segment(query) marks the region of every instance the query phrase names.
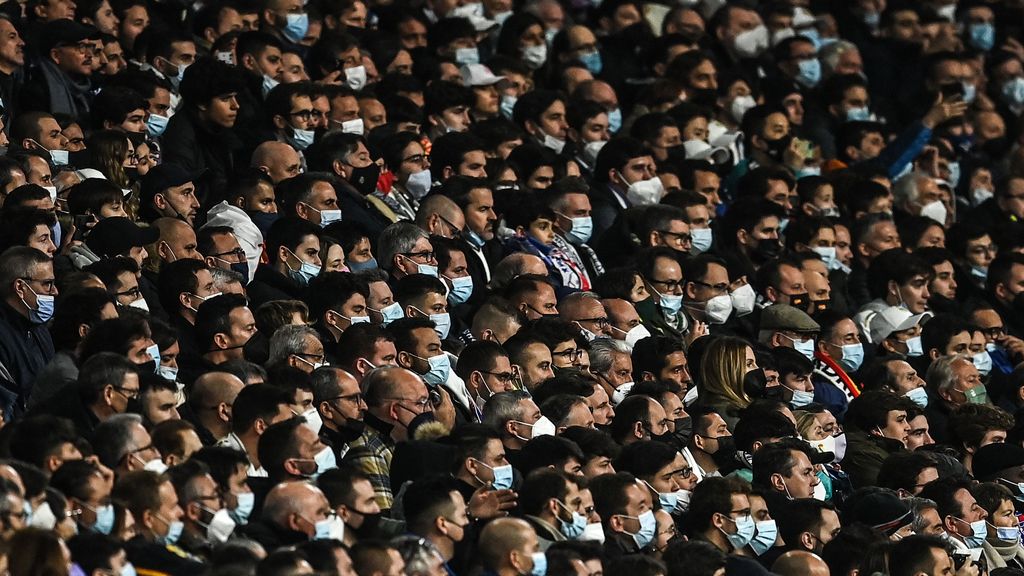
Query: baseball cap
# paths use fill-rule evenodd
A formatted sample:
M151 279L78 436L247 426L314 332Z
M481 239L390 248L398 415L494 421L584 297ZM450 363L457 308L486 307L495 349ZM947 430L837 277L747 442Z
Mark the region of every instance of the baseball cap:
M127 254L131 248L145 246L156 242L159 238L159 230L152 227L141 227L127 217L111 217L100 220L93 228L86 238L85 243L89 249L102 258L112 257Z
M482 64L465 64L460 69L460 74L465 85L470 87L485 86L490 86L504 79L506 76L497 76L486 66Z
M872 343L879 343L894 332L910 329L918 325L924 320L932 316L931 312L925 312L915 315L903 306L889 306L877 312L869 321L869 331Z
M820 331L820 325L816 322L804 311L786 304L775 304L762 310L760 325L760 330L784 330L802 333L815 333Z
M205 171L191 172L179 165L173 164L160 164L150 169L142 181L140 194L143 199L151 199L157 194L170 188L183 185L189 182L195 182L205 175Z

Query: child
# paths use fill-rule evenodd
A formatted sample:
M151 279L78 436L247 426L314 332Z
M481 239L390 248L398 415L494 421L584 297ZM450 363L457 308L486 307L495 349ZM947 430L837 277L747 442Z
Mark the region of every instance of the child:
M517 196L517 201L506 213L506 225L516 233L506 242L506 247L509 252L526 252L540 257L547 267L549 276L556 285L575 290L590 290L590 280L585 270L577 265L563 252L554 245L556 216L552 209L545 205L532 193L522 193Z

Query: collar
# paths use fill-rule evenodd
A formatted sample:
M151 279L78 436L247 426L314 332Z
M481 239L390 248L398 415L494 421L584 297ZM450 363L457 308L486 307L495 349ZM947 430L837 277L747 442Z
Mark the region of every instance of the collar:
M389 442L392 442L391 437L392 439L391 433L394 428L393 424L388 423L377 417L369 411L365 411L364 414L364 421L366 425L376 431Z

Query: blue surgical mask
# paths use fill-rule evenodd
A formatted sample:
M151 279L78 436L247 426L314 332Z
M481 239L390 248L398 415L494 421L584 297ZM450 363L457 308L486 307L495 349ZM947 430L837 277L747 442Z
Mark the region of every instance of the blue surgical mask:
M261 87L263 96L265 97L275 88L279 85L279 82L272 77L268 75L264 74L262 78L262 82Z
M161 357L158 344L154 344L148 347L147 347L146 351L151 357L155 363L155 372L159 374L159 368L161 361Z
M759 556L764 554L768 550L773 547L777 538L778 532L776 521L774 519L755 523L755 534L749 543L755 554Z
M807 358L813 362L814 361L815 343L813 339L800 340L790 337L783 334L784 337L793 342L793 348L802 354Z
M613 134L618 133L622 126L623 118L621 108L617 107L607 113L609 122L609 131Z
M710 227L698 229L691 228L692 253L699 254L707 252L710 248L713 242L713 231Z
M1005 101L1012 106L1017 106L1024 105L1024 77L1017 76L1003 84L1001 90L1002 95Z
M529 576L545 576L547 568L547 560L544 552L536 552L531 555L533 566Z
M639 531L632 534L634 541L640 549L644 549L652 543L656 534L657 524L653 511L649 510L636 517L629 518L635 518L639 521L640 527Z
M465 233L465 238L473 247L479 248L483 246L486 242L481 236L471 229L467 229Z
M912 401L921 408L927 407L929 398L927 392L924 387L918 387L911 390L904 395L906 397Z
M251 492L236 494L237 505L235 509L230 511L232 517L238 524L242 525L246 524L254 509L255 499L255 493Z
M161 365L157 364L157 373L162 377L173 382L175 381L178 373L178 369L174 367Z
M304 13L298 14L286 14L286 25L281 32L283 36L291 42L297 44L305 37L308 31L309 23L309 19L308 14Z
M475 47L461 48L457 49L454 56L455 62L461 65L476 64L480 63L480 56L478 48L474 46Z
M359 272L367 270L373 270L379 268L376 258L372 257L370 259L364 262L356 262L350 261L346 263L351 272Z
M481 465L490 469L493 473L494 479L491 485L494 490L505 490L511 488L513 481L513 469L511 464L494 467L492 467L481 461L474 458Z
M983 351L973 356L973 363L979 372L983 377L988 375L991 371L993 366L992 358L987 351Z
M449 312L434 314L430 314L429 318L435 325L435 332L438 334L439 338L443 340L448 337L451 326L451 320Z
M961 82L963 89L963 98L964 102L968 103L972 103L975 99L977 94L977 89L976 85L966 82Z
M864 359L864 349L862 343L842 345L842 357L839 362L847 372L854 372L858 370L862 364Z
M427 373L422 376L425 383L431 386L438 386L443 384L447 381L450 371L450 361L446 353L442 353L427 359L413 355L417 358L428 361L429 369Z
M920 336L916 336L907 340L905 343L908 349L907 356L914 357L923 356L923 345Z
M567 238L573 243L578 244L583 244L589 241L593 232L593 220L591 216L571 218L572 226L571 230L566 233Z
M453 284L448 296L449 301L454 305L465 303L473 293L474 285L472 276L454 278L446 278Z
M316 131L292 128L293 134L291 140L297 150L305 150L314 142L315 136L315 132Z
M512 119L514 110L517 100L516 96L503 95L501 98L499 107L501 115L508 119Z
M814 393L800 390L794 390L787 387L783 386L791 391L792 397L789 404L794 408L802 408L812 403L814 398Z
M92 529L97 532L102 534L109 535L112 531L115 521L115 512L112 504L105 504L93 509L96 519Z
M315 455L314 460L317 465L316 477L329 470L337 468L336 456L333 450L330 446L325 446L325 448Z
M169 121L169 117L160 115L151 112L146 122L147 131L149 135L155 138L161 136L165 130Z
M35 324L43 324L49 321L53 316L55 305L55 297L47 294L38 294L30 287L26 283L26 287L36 296L36 308L31 308L22 298L22 302L28 310L30 321Z
M583 53L578 55L578 58L591 73L596 76L596 75L600 74L603 68L603 63L601 55L598 50L592 50L594 51Z
M168 530L167 535L160 536L156 536L156 541L161 544L168 545L173 545L178 541L183 531L184 525L181 521L177 520L167 522ZM164 519L159 516L156 516L162 520Z
M751 515L747 514L734 520L730 518L736 526L736 532L732 534L722 531L733 548L737 550L741 549L748 545L753 537L755 532L756 526Z
M867 107L859 107L857 108L852 108L847 110L846 115L846 121L868 121L871 117L870 109Z
M571 540L579 539L583 534L586 528L587 522L587 518L577 512L569 510L561 501L557 504L567 511L571 512L571 521L565 521L558 517L560 532L567 538Z
M809 59L801 60L798 64L799 69L796 78L797 81L804 86L811 88L815 87L821 81L822 72L820 62L814 57Z
M392 322L405 317L400 303L395 302L378 311L374 310L381 314L383 318L382 324L386 326Z
M981 548L986 540L987 534L987 526L985 520L980 520L973 522L969 522L972 532L971 536L963 536L964 542L969 548ZM962 523L968 523L965 521L958 518Z
M304 286L308 285L311 280L319 275L322 267L306 262L302 262L300 268L296 270L289 268L289 276L298 283Z
M991 23L974 23L968 26L968 39L971 46L976 49L985 52L989 51L993 48L995 40L995 26Z

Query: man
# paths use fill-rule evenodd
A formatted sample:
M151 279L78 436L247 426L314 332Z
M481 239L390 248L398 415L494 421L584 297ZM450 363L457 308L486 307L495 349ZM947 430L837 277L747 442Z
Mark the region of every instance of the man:
M851 402L845 418L848 447L844 461L844 468L855 486L866 486L876 484L879 470L887 457L905 449L911 428L907 420L908 400L886 391L878 390L871 390L863 393Z
M167 467L161 460L159 452L153 447L150 436L142 424L141 416L130 413L123 413L112 416L99 424L93 432L93 438L96 443L96 455L102 464L120 474L143 469L163 472Z
M404 514L409 531L428 540L440 554L445 564L446 571L452 569L447 565L454 558L456 545L465 539L471 526L466 503L454 479L442 477L417 479L408 486L403 500Z
M260 463L267 472L271 484L307 480L337 465L332 451L321 443L312 423L299 416L295 416L287 420L270 425L259 438L258 451Z
M859 371L864 361L864 346L861 342L857 326L851 318L836 311L827 310L815 316L820 327L819 337L814 355L814 373L812 378L815 389L815 401L825 404L833 414L843 414L846 406L860 391L860 387L851 375Z
M759 337L759 341L771 347L776 347L780 346L794 349L802 354L809 360L814 360L815 342L818 338L820 325L800 309L784 304L776 304L766 308L762 311Z
M652 335L643 324L634 304L621 298L604 298L602 303L608 316L610 332L613 339L625 342L631 349L641 340Z
M1002 443L1006 442L1008 432L1015 426L1014 418L1008 413L1000 408L984 404L966 404L958 409L952 414L949 422L952 444L957 447L962 455L961 461L968 472L972 472L974 456L980 448L995 443Z
M544 552L540 550L540 544L536 534L529 524L522 520L513 518L501 518L487 524L481 532L478 548L481 552L482 562L485 569L500 576L517 576L522 574L535 573L535 568L539 565L545 565Z
M1016 338L1024 338L1024 320L1020 320L1020 312L1024 307L1024 299L1019 294L1024 291L1021 286L1024 282L1024 256L1012 253L1001 253L990 265L986 288L988 299L1005 323L1006 333Z
M535 320L547 316L554 316L558 314L556 294L552 285L546 276L527 274L513 279L505 289L504 296L515 307L529 320Z
M423 318L405 318L390 324L389 329L395 337L395 346L397 351L396 362L400 367L407 369L421 377L426 385L435 387L448 384L451 371L450 359L442 349L436 326L431 320Z
M315 326L323 342L337 342L345 330L358 323L370 323L367 301L370 295L369 287L359 278L349 273L337 272L328 272L313 279L310 283L309 295L307 301L310 307L311 318L315 318ZM328 361L334 362L333 350L328 355Z
M322 424L319 434L322 443L331 448L337 461L340 463L349 449L349 444L357 439L365 428L364 415L367 407L360 390L359 382L349 373L337 368L328 366L320 368L314 371L311 379L314 395L313 401Z
M394 365L397 352L394 342L394 338L381 327L373 324L363 323L351 327L343 333L336 346L337 362L336 366L345 370L361 383L369 372L381 366Z
M371 478L378 503L382 510L390 509L394 500L390 482L390 463L396 442L409 440L409 427L417 417L433 412L430 396L421 378L407 369L396 367L384 367L370 373L361 383L367 408L364 418L367 425L361 436L350 444L351 449L362 448L358 452L354 452L351 461Z
M108 533L113 530L114 521L113 506L108 502L113 485L113 473L98 463L81 459L74 459L66 462L56 469L50 479L51 486L61 491L69 501L83 511L75 521L80 530L101 533Z
M754 525L749 498L749 488L739 480L727 478L709 478L697 484L694 490L687 519L692 528L695 539L707 541L727 554L726 570L748 573L765 573L763 568L755 560L736 555L737 551L741 550L748 545L754 533Z
M196 237L196 251L205 257L205 261L211 269L231 270L243 276L243 284L248 284L250 277L246 251L241 246L231 226L214 226L206 225L200 229Z
M529 473L518 491L520 495L520 507L526 520L538 535L541 549L546 551L554 542L562 542L579 537L586 525L586 517L584 513L577 479L560 470L542 468Z
M591 214L591 204L588 196L589 186L580 178L566 178L557 181L548 190L547 205L554 211L557 218L555 223L556 231L552 244L565 253L581 270L585 270L588 275L588 281L603 274L605 270L604 266L589 244L593 236L593 218Z
M259 521L246 525L246 534L270 550L283 546L296 545L317 538L335 538L340 539L343 529L342 521L331 514L331 509L327 499L319 488L307 482L287 482L276 485L267 495Z
M366 303L371 323L378 326L385 326L392 321L405 316L399 303L395 302L393 293L389 284L389 274L378 268L359 272L358 276L368 284L369 294Z
M938 505L938 513L942 521L942 527L948 539L958 552L966 553L970 549L982 549L986 559L998 557L998 554L985 539L986 527L985 521L988 517L986 510L980 506L971 493L971 483L963 478L941 478L930 483L922 490L920 497L932 500Z
M99 39L99 33L95 28L62 18L47 23L40 28L38 50L41 57L39 63L48 73L39 75L33 82L26 84L21 92L19 108L24 111L37 110L43 105L47 112L64 114L76 118L88 118L91 100L88 89L93 70L93 61L92 41Z
M732 466L735 459L735 442L723 417L719 414L709 409L699 410L691 410L691 415L693 419L693 433L687 445L682 452L696 477L698 482L709 476L722 476L720 469Z
M153 245L147 247L148 255L144 263L142 271L143 278L146 284L151 284L155 287L158 283L158 275L164 264L187 258L203 260L203 254L197 250L198 243L195 230L185 221L176 218L162 217L153 221L151 227L159 231L160 236Z
M264 3L259 15L260 29L278 38L285 48L295 49L302 48L299 44L305 37L309 29L309 15L304 11L301 2L297 4L286 0L274 0Z
M920 574L925 574L932 576L954 573L955 569L954 562L948 551L946 541L938 537L922 535L912 535L895 544L889 564L889 575L894 576L916 576ZM966 567L970 569L970 563Z
M931 363L925 378L930 390L930 399L925 411L935 438L937 442L949 442L948 423L953 412L968 403L989 404L987 390L976 367L969 356L963 355L939 357Z
M266 141L259 145L254 151L249 165L267 174L275 185L285 180L296 177L302 173L303 163L298 153L292 146L285 142L275 141Z
M405 319L426 319L434 322L439 338L445 339L455 335L451 333L452 318L448 310L446 295L449 291L446 285L436 277L424 274L412 274L401 279L395 285L394 297L402 306ZM390 328L400 321L390 324Z
M9 124L11 119L15 116L17 99L16 90L20 90L21 80L16 78L16 73L25 63L24 51L25 43L14 24L10 18L1 18L0 23L0 97L8 110L4 120Z
M210 474L209 467L201 461L191 459L169 470L168 475L173 485L183 512L182 517L183 528L178 544L183 549L195 556L208 559L211 547L225 542L234 530L235 524L224 505L216 483Z
M501 243L495 239L495 225L497 221L497 215L494 210L493 192L484 179L464 176L453 176L446 180L440 192L452 200L462 210L462 218L465 224L461 234L464 245L468 247L467 258L467 265L476 287L470 301L475 304L483 300L486 295L486 287L492 276L492 268L502 256Z
M487 341L477 341L469 344L461 351L455 372L465 383L470 396L472 417L470 421L480 422L483 408L490 397L497 393L514 390L521 385L517 380L521 380L518 371L513 369L509 357L501 346L496 343ZM456 403L457 411L462 403Z
M308 374L326 364L326 357L325 350L317 332L313 328L303 324L285 325L278 329L271 338L268 366L290 366Z
M196 194L195 181L200 175L190 172L180 165L167 163L158 165L150 170L142 180L141 199L141 212L144 217L152 219L161 216L181 219L193 226L200 204Z
M638 442L624 448L615 462L616 469L636 475L638 479L644 482L654 497L658 497L661 506L667 513L675 515L688 510L692 490L697 483L690 468L679 451L663 442Z
M197 433L205 446L210 446L216 444L232 432L232 410L236 397L245 385L237 376L224 372L210 372L200 376L194 381L191 394L188 396L186 417L196 426Z
M79 373L77 382L70 388L63 389L76 397L77 402L57 399L57 415L68 417L74 424L79 434L89 436L99 423L115 415L125 413L130 401L140 399L140 382L138 368L124 357L111 353L105 352L94 355L84 362Z
M597 338L610 336L608 318L601 303L599 294L591 292L577 292L568 295L562 300L559 314L560 318L577 326L588 341L592 341Z
M810 552L816 554L822 554L823 548L837 536L841 527L838 515L833 505L809 497L793 501L777 519L779 526L779 534L786 543L785 549ZM782 552L783 549L775 548L768 554ZM909 524L910 519L909 515L902 518Z
M231 433L216 444L245 452L249 462L248 477L267 477L267 473L260 464L258 450L259 438L270 425L289 419L293 415L289 407L291 399L287 391L268 384L258 384L244 387L237 395L232 407Z
M698 255L687 261L685 270L683 275L686 279L683 295L685 312L696 321L708 324L711 332L716 333L714 326L721 326L729 319L733 308L729 291L730 281L726 261L710 255Z
M773 517L777 517L782 513L786 504L790 501L805 498L812 498L816 486L821 482L814 471L814 463L811 458L820 461L822 458L814 453L806 443L791 439L769 444L763 447L754 454L753 463L753 476L752 485L765 491L765 499Z
M704 332L700 323L694 323L692 330L690 322L682 310L683 298L683 278L682 269L673 250L666 247L653 247L642 251L637 258L637 269L652 295L650 301L657 306L643 305L638 311L645 326L649 328L654 335L679 339L686 338L692 339Z
M666 337L655 336L643 339L634 346L631 357L632 363L632 376L634 382L653 380L666 380L674 382L684 391L686 404L691 404L696 398L696 389L688 369L688 363L685 350L680 342Z
M503 345L525 324L525 317L506 300L498 296L491 296L474 314L470 330L475 340L488 340Z
M734 275L745 275L752 279L757 269L778 256L781 249L780 239L780 224L786 213L778 204L760 197L743 197L732 204L726 216L722 220L718 237L721 247L720 253L740 271Z
M645 486L639 482L631 474L621 472L599 476L590 483L590 490L593 496L595 509L602 521L605 535L604 549L606 556L617 557L629 554L636 554L651 544L656 536L656 521L650 505L650 497Z
M373 487L368 476L350 465L326 471L318 477L316 484L323 492L334 512L345 524L343 543L350 547L364 540L373 538L380 527L381 510L375 499Z
M319 228L306 220L293 217L283 217L274 222L267 233L266 242L266 251L269 263L259 263L252 281L246 288L251 300L256 307L271 300L288 300L301 298L310 281L319 274L322 265L319 255L320 249Z
M498 430L507 453L516 456L530 439L544 435L554 435L555 427L542 413L528 392L524 390L496 393L484 407L482 423Z
M303 151L313 143L315 125L314 121L310 85L303 83L293 83L291 84L281 84L272 89L267 95L264 105L274 139L280 142L285 142L299 152Z
M111 496L124 504L134 517L139 519L136 529L137 536L125 543L129 561L140 568L184 576L203 569L204 565L191 557L179 554L177 549L172 549L181 536L183 511L173 485L167 476L147 470L139 470L120 477L115 485Z
M5 368L4 374L0 375L0 385L7 391L0 406L6 419L24 412L30 391L28 387L35 379L36 374L54 357L54 345L45 324L52 317L57 291L52 260L45 254L33 248L21 247L11 247L0 256L0 284L3 288L4 298L0 311L0 338L4 343L0 348L0 362Z
M311 172L293 177L279 183L277 189L280 196L283 214L300 218L308 221L322 228L342 219L343 213L339 205L338 194L333 183L335 179L332 175L321 172Z
M257 332L254 317L244 297L236 294L226 294L212 297L201 305L196 315L195 331L198 348L202 353L202 363L196 363L191 359L183 356L179 361L179 381L189 383L225 362L242 359L244 346ZM189 373L190 369L199 368L206 368L199 373Z
M196 341L195 323L199 306L207 300L219 295L215 290L212 274L203 260L183 259L162 265L158 285L158 294L161 305L168 315L171 323L178 331L178 340L182 355L201 356L203 352Z
M377 240L378 244L377 250L378 258L381 268L390 273L393 279L397 280L412 274L425 274L437 277L437 262L434 256L433 250L426 232L414 224L399 222L386 228Z
M554 376L552 355L550 349L540 336L534 333L520 333L508 339L504 344L504 348L508 353L511 364L518 368L523 386L528 390L533 390L545 380Z

